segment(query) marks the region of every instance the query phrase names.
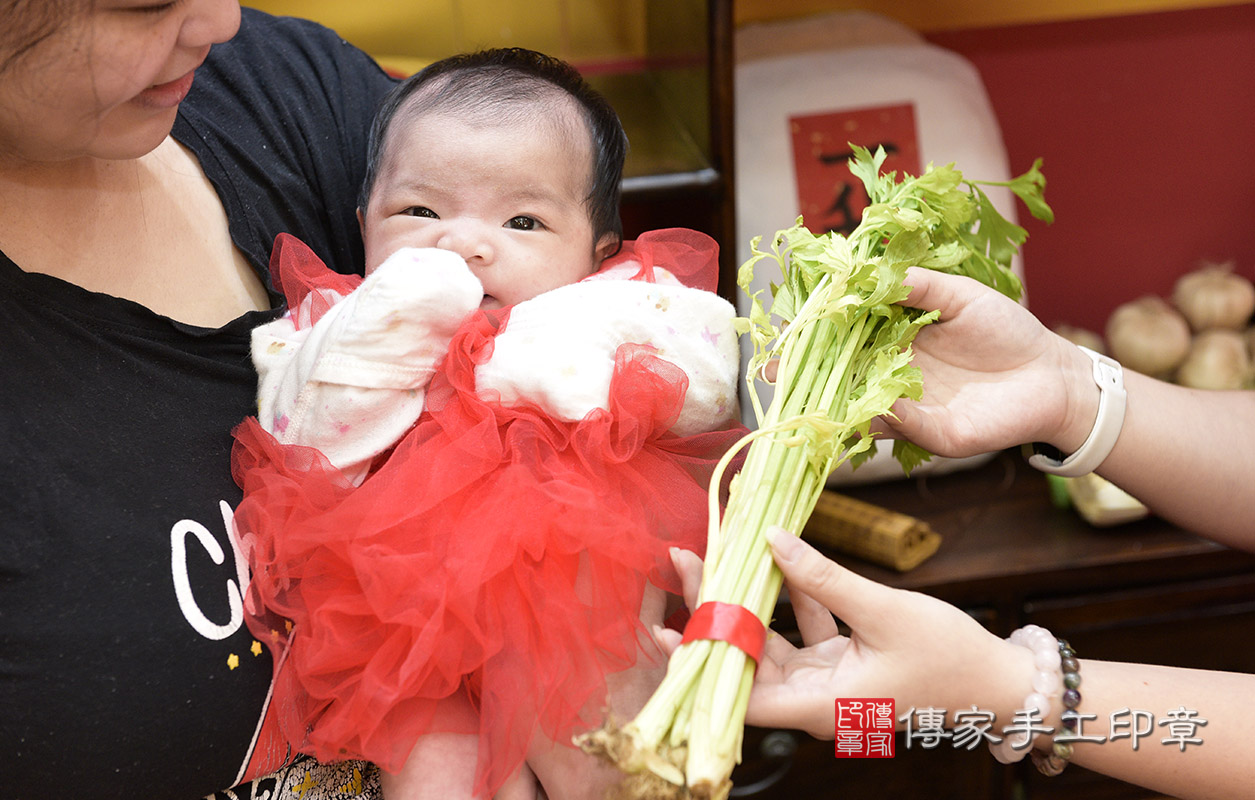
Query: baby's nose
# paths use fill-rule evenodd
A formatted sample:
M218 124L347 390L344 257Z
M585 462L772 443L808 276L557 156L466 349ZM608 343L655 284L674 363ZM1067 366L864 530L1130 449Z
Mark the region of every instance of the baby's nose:
M437 242L439 248L449 250L458 254L469 263L490 263L494 256L490 232L481 223L470 221L457 221L449 223L443 227Z

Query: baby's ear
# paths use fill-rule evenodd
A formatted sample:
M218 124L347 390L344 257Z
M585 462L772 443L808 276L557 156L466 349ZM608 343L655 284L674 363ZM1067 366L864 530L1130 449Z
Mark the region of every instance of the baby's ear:
M599 240L595 248L595 255L599 263L608 258L616 252L621 244L621 236L611 233L605 233Z
M359 205L355 211L357 220L359 224L359 230L364 237L365 231L363 210Z

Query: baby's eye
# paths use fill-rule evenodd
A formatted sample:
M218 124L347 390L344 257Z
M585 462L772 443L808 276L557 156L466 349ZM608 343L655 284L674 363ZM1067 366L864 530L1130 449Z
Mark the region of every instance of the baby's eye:
M406 215L436 219L439 218L437 214L429 208L421 206L413 206L405 209L402 213Z
M530 216L521 215L510 219L506 224L505 227L513 229L528 231L537 229L541 226L539 222Z

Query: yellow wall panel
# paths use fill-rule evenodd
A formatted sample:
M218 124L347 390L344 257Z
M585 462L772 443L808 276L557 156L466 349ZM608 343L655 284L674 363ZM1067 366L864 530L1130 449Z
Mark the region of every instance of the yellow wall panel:
M589 2L585 0L565 0L565 22L569 27L569 50L562 56L575 62L601 61L639 58L645 54L645 0L623 0L619 2Z
M245 0L244 4L272 13L310 18L338 31L342 36L392 68L407 72L448 54L486 47L521 46L538 50L575 62L611 62L643 57L644 51L644 0L504 0L366 0L352 3L341 0Z
M529 0L523 3L502 2L498 0L478 0L474 3L458 2L456 9L463 25L464 41L457 49L462 50L519 45L525 43L533 49L557 55L565 51L563 9L563 0Z
M342 0L245 0L244 4L275 14L295 16L316 20L340 33L344 38L373 54L418 57L430 57L434 54L443 55L452 51L460 37L458 27L457 0L374 0L370 2L347 3Z

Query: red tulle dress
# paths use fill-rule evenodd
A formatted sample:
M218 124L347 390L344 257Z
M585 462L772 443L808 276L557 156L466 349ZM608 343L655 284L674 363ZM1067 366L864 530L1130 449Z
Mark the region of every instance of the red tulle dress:
M708 482L716 462L745 431L739 425L683 437L669 432L686 397L687 375L647 346L622 345L616 352L608 406L576 421L562 421L527 403L503 404L476 394L475 367L491 355L495 336L510 325L509 310L475 313L458 329L445 362L429 385L426 407L416 423L358 487L351 485L316 449L279 443L252 417L237 428L232 470L246 494L235 516L237 538L253 572L245 600L249 628L277 654L272 708L285 735L298 749L324 760L365 758L392 772L400 769L421 734L444 731L479 735L476 791L488 797L524 762L529 744L539 732L560 743L602 722L607 676L636 663L644 582L678 593L668 547L705 550ZM650 265L666 266L690 284L713 286L714 252L703 254L701 269L668 262L671 250L641 238L615 261L644 263L638 277L648 279ZM306 263L297 274L285 266L282 277L291 308L299 308L305 293L327 285L342 294L354 281Z

